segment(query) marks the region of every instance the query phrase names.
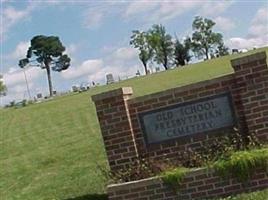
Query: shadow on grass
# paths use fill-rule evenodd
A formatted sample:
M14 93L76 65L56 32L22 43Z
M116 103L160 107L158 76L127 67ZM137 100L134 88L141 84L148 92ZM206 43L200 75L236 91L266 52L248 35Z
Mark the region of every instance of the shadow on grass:
M108 200L108 196L105 194L87 194L89 195L85 195L78 197L71 198L65 199L63 200Z

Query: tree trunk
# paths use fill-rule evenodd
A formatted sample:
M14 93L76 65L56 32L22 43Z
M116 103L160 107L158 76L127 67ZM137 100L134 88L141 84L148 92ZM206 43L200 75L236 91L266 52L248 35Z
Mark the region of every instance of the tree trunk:
M163 64L163 65L165 69L165 70L169 70L168 69L166 60Z
M205 52L207 61L208 59L209 61L208 49L206 47Z
M168 71L168 57L166 51L163 51L164 55L164 61L163 65L166 71L167 69Z
M182 60L182 66L185 66L186 62L185 64L185 60Z
M142 61L145 71L146 76L148 74L147 63Z
M168 64L167 58L164 54L163 62L164 63L162 63L166 71L168 68L167 66Z
M51 73L50 66L48 64L44 64L46 65L47 76L48 78L49 92L50 97L54 96L53 95L52 84L51 77Z

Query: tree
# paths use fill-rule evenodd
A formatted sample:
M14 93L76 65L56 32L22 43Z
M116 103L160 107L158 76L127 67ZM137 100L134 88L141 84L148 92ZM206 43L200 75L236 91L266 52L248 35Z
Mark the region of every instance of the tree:
M174 45L174 57L176 66L183 66L190 61L191 57L189 54L190 46L187 38L184 42L184 43L185 44L181 43L180 42L177 38Z
M228 53L229 48L225 46L223 42L221 42L218 46L216 50L216 54L218 57L221 56L229 55L229 51Z
M69 55L63 54L65 48L62 44L59 38L55 36L48 36L40 35L33 37L31 40L31 45L28 50L27 53L26 58L20 60L18 65L22 68L23 68L30 63L36 63L34 64L42 69L46 69L48 81L49 89L49 93L51 97L53 95L52 90L53 92L51 77L51 70L60 72L60 71L68 69L69 68L71 59L67 56ZM34 58L31 61L30 58Z
M154 59L158 64L162 64L166 71L169 67L170 62L171 63L173 56L174 47L173 46L172 37L168 34L166 32L165 27L160 24L161 25L153 25L151 29L149 30L149 34L148 39L149 37L149 43L154 52Z
M193 52L194 52L199 56L205 56L207 60L208 59L210 54L215 54L215 49L218 45L222 43L223 45L223 38L222 34L213 32L212 29L216 23L212 21L212 20L198 16L194 19L192 26L194 31L192 35L191 43Z
M1 79L2 79L2 75L0 73L0 96L5 96L6 94L7 87L6 89L6 87Z
M148 42L148 34L145 32L141 32L137 30L135 30L131 33L133 33L131 37L130 45L132 45L139 50L139 58L143 64L145 71L146 74L148 74L148 71L147 66L148 62L152 59L153 55L153 51Z

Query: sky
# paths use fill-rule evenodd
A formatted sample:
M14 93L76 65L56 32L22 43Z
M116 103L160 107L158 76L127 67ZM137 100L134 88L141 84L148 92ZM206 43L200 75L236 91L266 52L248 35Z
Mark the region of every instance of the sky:
M229 48L248 49L259 47L268 46L268 0L242 0L238 1L232 0L207 1L203 0L104 0L45 0L41 1L29 0L1 0L1 6L0 15L1 19L0 37L1 53L0 72L3 76L3 80L8 89L7 96L1 98L0 106L6 104L13 100L19 101L28 97L24 73L22 69L18 67L18 60L25 57L31 38L37 35L58 36L66 48L66 52L71 58L71 66L65 71L52 73L53 89L59 92L70 91L72 86L94 82L104 84L106 74L112 73L115 79L133 77L138 70L143 73L142 63L138 60L138 52L128 44L133 30L147 30L154 24L161 24L165 26L168 33L181 39L192 34L192 22L195 16L200 16L209 18L216 22L215 31L223 34L225 43ZM29 84L30 92L33 97L38 93L48 94L48 88L46 71L34 66L30 66L25 69L25 74Z

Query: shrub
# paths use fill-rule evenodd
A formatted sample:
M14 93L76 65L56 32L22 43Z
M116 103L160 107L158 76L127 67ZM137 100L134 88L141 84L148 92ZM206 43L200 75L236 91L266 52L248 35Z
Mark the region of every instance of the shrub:
M209 165L220 159L225 159L229 158L232 153L236 151L248 150L249 149L254 149L262 147L261 143L257 138L255 133L250 134L245 137L239 133L237 129L234 129L234 133L227 135L229 136L224 136L216 138L205 140L202 145L199 149L194 150L190 148L186 149L185 151L178 154L178 157L175 166L181 166L189 168L196 167L200 167L204 166Z
M267 200L268 194L268 189L266 189L266 190L249 193L246 193L234 196L230 196L225 198L215 199L216 200Z
M21 101L22 107L25 107L27 104L27 100L25 99Z
M178 188L178 187L181 183L186 174L190 171L190 169L184 168L174 168L163 172L160 176L164 183L169 185L173 187L176 191Z
M151 158L146 154L142 155L135 161L129 166L127 170L120 170L105 173L112 182L120 183L121 182L127 182L146 178L156 176L160 174L165 174L165 171L172 169L182 168L194 168L207 166L211 166L217 161L220 170L221 166L225 166L225 162L233 155L234 158L233 152L252 149L257 149L262 146L255 135L256 134L252 134L247 137L243 137L236 129L234 134L233 133L228 136L224 136L207 140L203 142L203 145L198 149L193 149L189 148L182 152L178 153L177 158L170 160L165 157L160 160L155 160ZM177 172L177 171L170 170L174 172L169 172L168 175L170 175Z
M14 100L10 102L9 107L14 107L16 103Z
M225 159L221 159L217 161L213 164L213 167L218 174L224 177L226 177L233 176L238 178L239 180L244 181L248 179L256 169L257 168L265 170L268 172L268 147L260 149L253 149L251 150L234 152L229 158Z
M27 104L29 105L34 104L34 101L32 100L28 100Z
M170 167L168 163L160 162L155 161L147 157L141 157L137 159L136 160L133 164L129 166L127 170L119 170L114 172L110 172L108 176L109 176L112 181L118 183L122 182L126 182L143 179L146 178L155 176Z

